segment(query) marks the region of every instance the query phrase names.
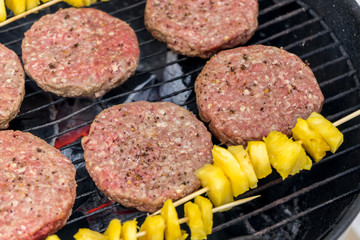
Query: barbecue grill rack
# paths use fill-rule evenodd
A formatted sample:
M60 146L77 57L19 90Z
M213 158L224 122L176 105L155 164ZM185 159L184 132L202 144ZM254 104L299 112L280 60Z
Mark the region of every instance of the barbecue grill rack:
M108 2L99 2L91 6L104 11L129 23L137 34L141 50L140 63L135 75L124 84L96 100L84 99L62 98L43 91L30 79L26 78L26 95L20 113L11 123L9 129L19 130L33 133L49 143L58 147L73 163L77 170L77 195L72 214L66 226L57 233L61 239L71 239L80 227L88 227L97 231L104 231L112 218L119 218L123 222L136 217L141 224L147 214L126 208L109 200L98 190L86 171L80 139L86 132L90 123L101 110L120 103L142 100L155 101L170 101L186 108L198 115L193 88L194 82L206 61L198 58L190 58L175 54L168 50L165 44L154 39L144 26L144 16L145 1L133 0L112 0ZM208 239L227 239L231 238L244 239L336 239L346 228L360 208L360 133L360 119L354 119L340 126L345 141L336 154L329 154L309 171L303 171L284 180L274 171L270 176L259 181L258 187L240 196L244 197L260 194L261 197L229 211L215 214L213 234ZM312 7L302 1L288 0L259 0L259 27L254 36L246 45L261 44L282 47L309 62L325 97L322 114L332 122L360 108L359 83L359 75L344 47L332 29ZM44 15L70 6L64 3L60 3L0 28L0 42L16 52L21 58L21 43L24 33L31 27L32 23ZM177 207L181 217L182 207Z

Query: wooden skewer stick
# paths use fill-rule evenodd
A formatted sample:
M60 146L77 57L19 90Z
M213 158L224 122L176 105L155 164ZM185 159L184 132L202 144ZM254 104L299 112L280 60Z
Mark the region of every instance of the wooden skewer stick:
M334 126L336 127L356 117L360 115L360 109L356 111L338 120L333 123Z
M242 204L250 201L259 197L260 197L260 195L256 195L254 196L242 199L226 204L223 205L212 209L212 213L216 213ZM188 221L188 218L186 217L179 219L179 223L182 224ZM143 236L147 233L143 231L143 232L136 233L138 238Z
M0 27L4 26L8 24L26 16L33 13L48 7L56 4L63 1L64 0L53 0L46 3L42 4L37 7L20 14L15 16L8 19L3 22L0 23Z

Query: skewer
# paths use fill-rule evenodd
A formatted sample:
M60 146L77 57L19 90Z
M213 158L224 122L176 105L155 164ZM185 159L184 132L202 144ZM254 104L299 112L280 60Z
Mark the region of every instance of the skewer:
M360 109L356 111L338 120L333 123L334 126L336 127L356 117L360 115Z
M53 0L46 3L42 4L37 7L20 14L15 16L8 19L3 22L0 23L0 27L4 26L19 19L43 9L56 4L63 1L64 0Z
M256 195L254 196L242 199L240 199L236 201L226 204L223 205L212 209L212 213L216 213L242 204L250 201L259 197L260 197L260 195ZM188 218L186 217L179 219L179 224L182 224L188 221ZM143 236L147 233L143 231L143 232L136 233L138 238ZM200 191L204 189L199 190ZM175 202L174 205L175 207Z

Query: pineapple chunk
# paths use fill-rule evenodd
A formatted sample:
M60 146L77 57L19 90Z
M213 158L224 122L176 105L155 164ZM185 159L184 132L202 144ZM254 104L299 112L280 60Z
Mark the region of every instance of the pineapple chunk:
M195 204L196 204L199 206L201 213L201 214L205 229L205 233L208 235L212 233L213 219L213 215L212 210L213 206L210 200L207 198L200 196L196 196L194 200Z
M137 240L137 222L135 218L134 220L128 221L126 221L123 225L121 233L121 239L126 240Z
M107 238L102 234L98 232L90 230L91 229L85 228L80 228L76 234L74 236L75 239L78 240L90 240L88 239L95 240L107 240Z
M318 162L326 155L326 151L330 151L330 148L323 137L317 132L310 128L306 120L299 118L296 125L295 126L292 130L294 139L301 142L306 151L311 155L316 162Z
M218 167L210 164L206 164L197 170L196 170L195 174L200 180L203 187L209 187L207 193L211 201L216 207L229 203L233 201L233 196L230 183L223 171Z
M40 0L26 0L26 10L30 10L40 5Z
M237 146L230 146L229 145L228 150L233 154L240 165L241 169L243 170L247 177L249 183L249 187L253 189L257 187L257 184L258 180L253 167L248 153L241 144Z
M144 231L147 233L146 234L138 239L142 240L163 240L164 238L164 234L165 224L164 219L159 215L155 215L157 216L148 216L145 220L140 229L140 232Z
M169 199L164 202L163 208L162 206L161 211L161 215L163 218L165 222L165 239L168 240L181 240L182 236L179 221L177 212L175 208L171 199Z
M55 234L53 235L48 236L45 240L60 240L60 238L56 235Z
M331 152L334 154L343 142L343 134L329 121L321 115L315 112L313 112L306 121L309 124L310 128L314 129L316 131L323 137L330 147Z
M120 240L121 230L121 221L118 219L112 219L109 224L106 231L104 233L108 240Z
M247 150L249 153L250 159L255 172L258 179L264 178L270 174L271 174L272 170L271 168L269 159L265 143L261 141L249 141L247 146Z
M5 3L8 9L12 11L15 14L13 15L18 15L24 12L25 12L26 8L25 0L5 0Z
M310 158L306 154L304 150L299 142L295 142L287 137L285 134L276 131L272 131L264 140L268 151L271 164L279 173L284 180L289 174L294 174L298 172L302 169L310 169L312 164Z
M83 4L86 6L90 6L91 4L96 3L96 0L83 0Z
M0 22L1 22L5 21L7 17L7 13L6 12L4 0L0 0Z
M229 178L234 198L241 194L249 190L249 184L246 176L236 159L227 149L214 145L212 152L214 163L214 165L219 167L224 171L225 175Z
M207 239L207 237L204 224L202 220L201 213L199 206L191 202L187 202L184 206L184 209L185 217L189 217L187 223L189 227L191 234L190 240L198 240Z
M84 5L83 0L65 0L63 1L74 7L83 7Z

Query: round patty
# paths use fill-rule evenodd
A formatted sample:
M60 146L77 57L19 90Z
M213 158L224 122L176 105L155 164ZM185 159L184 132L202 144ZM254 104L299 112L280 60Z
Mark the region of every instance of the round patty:
M134 207L141 211L153 212L162 207L163 202L167 199L178 199L189 194L200 187L200 182L194 174L195 170L207 163L212 163L211 147L212 149L211 135L202 122L186 109L169 102L161 102L153 103L141 101L142 102L127 103L114 106L101 112L92 123L89 135L81 140L84 151L84 156L88 172L100 190L111 199L116 201L127 207Z
M216 1L190 0L147 0L145 12L145 25L155 38L161 41L167 42L167 46L174 51L191 57L196 56L203 58L207 58L222 49L230 48L247 42L253 35L258 25L258 4L257 0L228 0Z
M118 86L128 79L135 72L139 59L140 53L137 38L131 27L126 23L99 10L88 8L76 9L72 8L58 10L55 14L50 14L42 17L26 32L22 44L22 57L26 73L43 89L64 97L88 97L95 98L103 95L111 89Z
M64 226L71 213L76 194L75 169L71 162L56 149L44 141L29 133L25 133L18 131L5 130L7 131L0 131L0 233L0 239L14 240L17 239L25 240L44 239L46 236L55 232Z
M307 118L314 111L320 113L324 98L314 75L309 67L297 56L279 48L260 45L243 47L221 52L209 60L197 78L195 84L196 99L201 119L206 122L210 122L209 126L211 131L223 144L232 145L240 144L244 145L248 140L260 140L272 130L279 131L290 136L291 130L295 125L298 118Z
M19 59L17 55L11 50L4 46L5 45L0 44L0 129L4 129L8 128L10 121L15 118L20 109L25 93L25 74Z

